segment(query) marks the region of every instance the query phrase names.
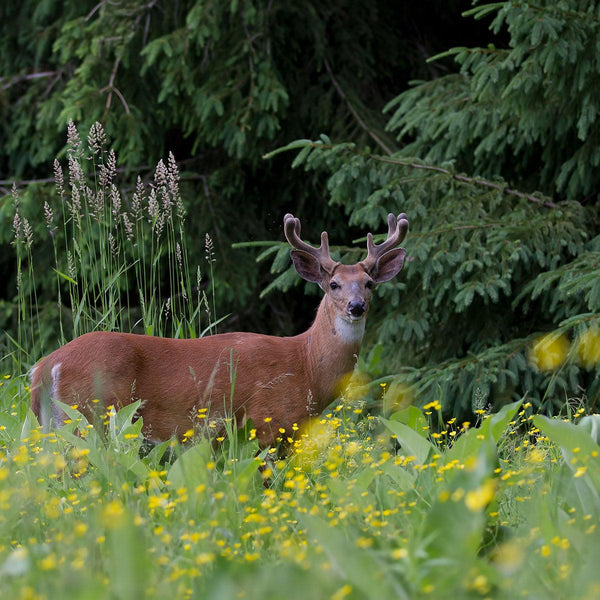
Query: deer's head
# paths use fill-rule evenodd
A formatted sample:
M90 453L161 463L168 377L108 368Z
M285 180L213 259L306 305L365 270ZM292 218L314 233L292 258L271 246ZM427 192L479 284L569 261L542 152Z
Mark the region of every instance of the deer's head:
M329 252L328 233L322 232L320 248L316 248L301 240L300 235L301 229L300 220L287 213L284 218L284 231L287 239L292 247L291 256L295 269L301 277L308 281L317 283L323 289L333 306L337 316L347 322L352 323L363 321L368 311L372 290L376 284L388 281L398 274L404 264L405 252L404 248L395 248L405 237L409 225L404 212L396 218L391 212L388 216L388 238L380 244L374 244L372 233L367 234L367 257L362 261L353 265L345 265L332 259Z

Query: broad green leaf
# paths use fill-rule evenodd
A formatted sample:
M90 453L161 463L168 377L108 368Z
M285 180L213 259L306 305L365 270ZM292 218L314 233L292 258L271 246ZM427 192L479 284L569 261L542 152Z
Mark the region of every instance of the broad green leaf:
M389 577L389 566L382 560L378 560L376 554L367 550L358 551L356 544L356 532L349 529L343 530L333 528L320 518L307 514L300 514L299 519L308 531L310 538L316 539L333 567L334 571L339 573L367 598L395 598L409 600L409 594L400 579Z
M577 425L587 431L596 444L600 444L600 414L595 414L591 415L588 415L582 418Z
M387 429L393 433L402 447L402 452L408 455L415 456L417 464L425 464L429 455L435 453L436 449L434 445L407 425L396 421L393 421L380 417L380 421L385 425Z
M394 413L389 417L391 421L395 421L406 424L410 428L424 437L428 437L429 430L427 421L421 410L417 407L413 406L409 406L409 407Z
M446 451L443 455L443 459L446 464L454 460L458 460L462 464L470 456L476 455L479 451L484 442L489 441L489 437L481 430L489 430L488 426L482 428L472 428L460 435L451 448Z
M585 427L581 427L559 419L554 419L541 415L536 415L533 420L534 424L566 453L569 462L575 455L584 456L588 456L593 460L600 464L600 447L592 438L589 430Z
M392 478L397 487L398 491L406 491L412 488L414 485L416 477L413 471L399 465L395 465L388 462L381 466L383 472Z
M5 436L9 439L13 439L17 437L21 424L19 420L11 415L4 412L0 412L0 427L5 428L0 432L0 436Z
M497 443L506 430L511 420L513 420L514 415L521 405L524 400L520 400L513 403L503 406L501 410L494 414L489 419L490 426L489 424L491 434L494 442Z
M267 452L266 450L261 453L261 455L240 460L236 465L236 475L235 475L237 490L241 493L246 491L250 488L253 479L258 472L259 467Z
M376 474L375 469L369 468L365 468L355 479L356 483L356 487L362 491L367 490L369 486L375 478Z
M109 582L110 596L122 600L128 600L145 597L149 577L152 569L144 530L134 525L134 518L125 505L120 513L108 523L108 541L111 549L107 557L109 561L111 576Z
M141 404L141 400L136 401L131 403L118 410L115 416L111 416L109 420L109 425L111 429L111 436L118 437L122 437L127 429L131 426L135 414ZM141 419L137 420L141 422Z
M119 451L114 448L110 448L106 451L112 451L112 457L125 471L129 471L135 475L139 481L145 481L148 476L149 470L145 463L139 458L139 453L135 447L135 451L130 450L124 451Z
M565 466L569 468L573 475L572 484L575 488L584 510L590 514L600 514L600 447L592 438L589 431L570 422L566 422L558 419L551 419L542 415L535 415L534 424L553 442L559 446L563 455Z
M168 472L168 479L175 489L182 487L192 490L197 486L201 484L206 484L208 478L206 465L210 461L211 451L210 442L206 440L201 440L196 443L190 448L181 454L172 465Z
M108 481L111 477L111 471L107 454L107 449L103 446L97 447L92 444L86 439L82 438L63 428L57 433L61 438L72 445L73 447L87 452L86 457L90 464L97 468Z

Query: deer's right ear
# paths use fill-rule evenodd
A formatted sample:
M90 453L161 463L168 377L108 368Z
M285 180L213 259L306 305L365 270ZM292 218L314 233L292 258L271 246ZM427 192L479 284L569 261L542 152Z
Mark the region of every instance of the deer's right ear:
M321 286L323 278L325 273L317 259L306 252L298 250L292 250L290 253L294 266L298 274L304 279L310 282L315 282Z

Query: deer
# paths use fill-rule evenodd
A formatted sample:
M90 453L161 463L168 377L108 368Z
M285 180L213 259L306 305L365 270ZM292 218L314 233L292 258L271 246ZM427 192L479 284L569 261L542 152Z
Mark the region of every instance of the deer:
M233 416L238 424L252 419L260 448L274 444L282 429L290 433L293 427L320 413L335 399L341 378L354 370L365 330L366 319L373 290L376 284L389 281L399 273L404 264L405 248L396 248L405 238L409 225L405 214L388 214L388 235L383 242L375 245L371 232L367 236L367 257L356 264L346 265L331 258L327 231L322 233L320 247L314 247L301 239L301 221L289 213L284 216L284 233L292 249L290 253L295 270L305 281L317 283L324 292L313 323L307 331L296 336L281 337L245 332L222 333L195 339L176 339L129 333L96 331L81 335L43 358L31 370L31 406L44 430L62 426L67 418L57 402L76 406L91 424L99 409L120 408L141 399L136 415L143 419L142 433L147 440L157 442L182 436L193 427L199 416L216 421Z

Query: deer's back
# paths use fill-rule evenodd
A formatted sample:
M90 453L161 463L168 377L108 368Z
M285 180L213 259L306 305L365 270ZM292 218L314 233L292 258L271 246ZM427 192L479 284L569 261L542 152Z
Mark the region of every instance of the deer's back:
M84 413L113 404L119 407L138 399L142 400L141 413L147 435L157 439L166 439L175 433L188 430L202 413L207 420L235 414L239 420L250 416L263 437L267 434L261 429L270 416L276 424L289 425L302 420L306 415L310 384L304 365L301 338L282 338L250 333L227 333L198 339L184 340L111 332L94 332L80 336L43 359L35 369L32 384L34 390L40 386L54 398L70 404L77 403Z

